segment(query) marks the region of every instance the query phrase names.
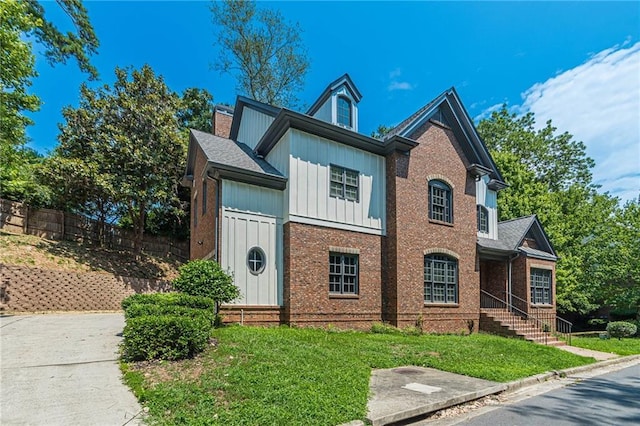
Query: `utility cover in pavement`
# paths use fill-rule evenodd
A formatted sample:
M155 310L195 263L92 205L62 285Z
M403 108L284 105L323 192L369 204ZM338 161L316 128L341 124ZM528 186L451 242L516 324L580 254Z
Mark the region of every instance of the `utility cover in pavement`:
M410 383L408 384L402 387L402 388L426 394L429 394L443 390L441 389L443 388L435 387L419 383Z

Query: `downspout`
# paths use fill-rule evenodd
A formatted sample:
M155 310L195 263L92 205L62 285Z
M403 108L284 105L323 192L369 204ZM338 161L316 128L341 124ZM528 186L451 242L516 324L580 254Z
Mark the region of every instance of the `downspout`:
M507 293L508 299L507 301L510 311L512 306L512 262L520 255L517 251L514 255L509 257L508 262L508 284Z
M220 200L220 196L221 186L219 178L215 178L216 186L216 194L215 217L215 221L214 228L215 226L214 236L215 240L214 245L214 260L219 263L219 218Z

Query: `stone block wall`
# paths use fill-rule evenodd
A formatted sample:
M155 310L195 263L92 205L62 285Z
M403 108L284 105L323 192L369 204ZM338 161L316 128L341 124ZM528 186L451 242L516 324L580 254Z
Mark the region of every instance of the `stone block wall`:
M22 313L31 312L62 311L115 311L121 309L120 304L123 299L132 294L171 291L169 283L164 281L116 276L103 273L76 273L18 266L0 265L0 312L14 312Z

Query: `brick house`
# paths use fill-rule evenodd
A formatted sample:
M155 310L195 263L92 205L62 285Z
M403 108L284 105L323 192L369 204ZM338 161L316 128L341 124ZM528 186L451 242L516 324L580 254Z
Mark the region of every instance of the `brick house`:
M497 223L497 192L507 187L453 87L447 90L395 127L381 140L358 133L358 104L363 96L347 74L331 83L305 114L238 96L235 108L216 106L211 133L191 130L184 184L192 188L191 258L213 258L231 272L243 296L224 308L226 321L262 324L281 323L315 326L332 325L366 329L377 320L398 326L419 325L426 331L455 332L473 327L500 328L497 309L522 318L539 311L555 319L555 253L536 216Z

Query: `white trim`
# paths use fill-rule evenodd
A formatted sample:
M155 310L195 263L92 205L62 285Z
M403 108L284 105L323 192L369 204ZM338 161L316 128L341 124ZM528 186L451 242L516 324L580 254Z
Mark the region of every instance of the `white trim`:
M371 228L360 226L347 224L339 222L335 222L326 220L317 219L301 216L293 215L289 215L289 221L292 222L299 223L317 226L340 229L344 230L376 235L386 235L386 230L381 229L377 228Z

